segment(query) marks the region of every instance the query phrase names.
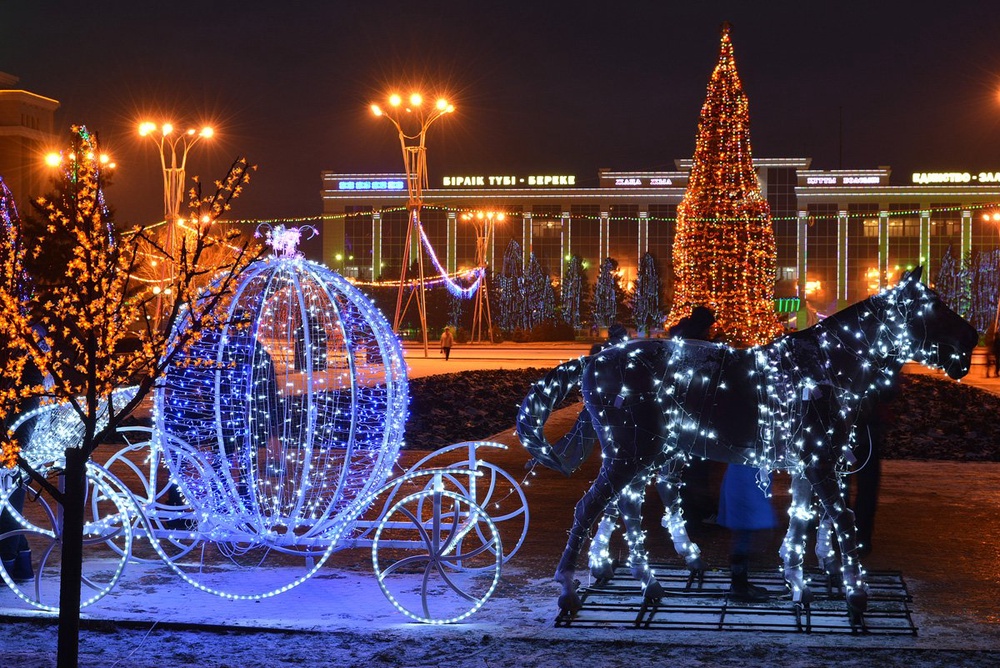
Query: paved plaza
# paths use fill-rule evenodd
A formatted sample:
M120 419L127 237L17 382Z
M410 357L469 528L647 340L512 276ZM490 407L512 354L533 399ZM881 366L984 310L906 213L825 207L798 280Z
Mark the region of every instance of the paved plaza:
M143 654L119 665L162 665L174 644L239 629L246 635L224 636L236 655L254 637L261 647L292 646L346 665L365 665L363 653L396 657L369 665L550 666L573 657L586 662L590 646L595 656L610 657L626 646L631 655L649 661L671 655L676 665L723 665L723 658L744 653L747 664L829 665L822 655L843 665L996 665L1000 643L1000 493L1000 463L966 463L935 461L885 461L873 553L864 562L871 571L899 573L913 599L909 604L916 635L843 635L660 629L640 630L614 626L590 628L556 628L558 586L551 580L572 517L572 507L596 473L597 457L570 479L541 468L525 488L531 514L531 527L523 547L505 569L502 584L485 606L464 624L444 628L413 624L393 609L378 589L368 550L341 551L313 579L281 595L262 600L230 601L194 589L157 563L130 564L116 590L83 612L83 665L111 665L102 648L144 644ZM448 363L436 354L424 359L418 347L406 346L412 377L470 369L548 367L586 352L590 344L506 344L492 347L456 346ZM42 645L42 651L54 651L55 625L4 590L0 592L0 621ZM492 437L509 448L489 460L521 479L527 458L511 429ZM726 535L723 529L703 528L695 539L704 541L716 577L724 577ZM25 663L0 661L0 665L48 665L28 663L23 648L9 636L0 640L0 655L25 659ZM966 382L1000 394L1000 380L986 378L979 358ZM547 425L554 435L569 428L578 407L557 410ZM662 533L650 530L650 547L655 559L674 557ZM685 663L676 656L682 647L699 648L708 663ZM204 658L200 665L251 665ZM779 477L774 502L785 502ZM486 645L499 654L488 660L482 653ZM260 578L279 577L278 573L260 573ZM577 572L586 585L586 570ZM624 665L607 658L605 665Z

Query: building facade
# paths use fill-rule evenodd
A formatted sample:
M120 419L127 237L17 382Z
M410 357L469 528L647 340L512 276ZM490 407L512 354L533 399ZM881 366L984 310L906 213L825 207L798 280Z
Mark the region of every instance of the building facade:
M799 298L799 324L804 326L811 310L826 315L895 282L904 270L923 263L926 281L932 284L946 251L961 259L973 251L992 250L1000 246L1000 224L983 218L1000 207L1000 172L911 174L908 185L891 185L889 167L865 170L813 170L808 158L755 159L762 192L770 204L777 245L776 297ZM462 222L462 213L484 211L504 212L506 221L497 225L487 259L495 268L511 240L519 242L525 267L533 253L557 284L570 257L580 255L593 281L603 257L618 260L623 286L634 280L639 259L648 251L655 259L669 299L672 249L677 208L684 194L691 165L690 159L675 161L675 171L628 172L600 170L598 187L578 187L575 175L552 174L447 175L423 191L424 205L421 218L430 244L441 263L450 273L474 267L477 241L471 225ZM358 281L398 280L407 220L405 175L323 173L323 262Z
M59 105L57 101L16 87L20 80L15 76L0 72L0 175L12 192L19 207L23 209L29 197L41 195L46 188L48 175L43 160L46 150L55 144L54 123L54 114Z

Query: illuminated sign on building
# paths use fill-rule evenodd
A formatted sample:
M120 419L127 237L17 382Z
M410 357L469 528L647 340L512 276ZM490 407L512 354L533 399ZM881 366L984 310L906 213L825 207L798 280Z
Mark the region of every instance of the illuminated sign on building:
M405 181L401 180L342 180L337 182L337 186L338 190L368 191L368 190L377 191L397 191L406 190Z
M912 182L916 184L933 184L966 183L974 182L985 183L1000 183L1000 172L981 172L974 174L967 172L920 172L912 174Z
M820 186L826 185L830 186L843 185L879 185L882 181L882 176L875 174L855 174L851 175L825 175L807 176L804 183L811 186L815 185Z
M509 175L499 176L495 175L491 176L447 176L442 178L442 187L517 187L521 186L536 187L567 186L576 186L576 175L534 175L523 177Z
M614 180L614 187L644 187L642 186L654 187L673 186L674 182L672 178L662 177L640 178L642 177L619 177Z

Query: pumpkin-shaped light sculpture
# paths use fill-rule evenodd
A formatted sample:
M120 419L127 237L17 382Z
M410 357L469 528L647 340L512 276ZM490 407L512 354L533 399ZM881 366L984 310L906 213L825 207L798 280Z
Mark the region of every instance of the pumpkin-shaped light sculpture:
M222 326L202 334L165 375L155 395L155 427L173 478L194 510L200 534L214 540L267 545L290 552L326 549L325 536L342 533L358 514L351 503L384 483L402 442L408 397L405 366L400 345L380 311L343 277L321 265L303 259L294 249L299 231L277 228L267 234L276 255L251 266L240 278Z

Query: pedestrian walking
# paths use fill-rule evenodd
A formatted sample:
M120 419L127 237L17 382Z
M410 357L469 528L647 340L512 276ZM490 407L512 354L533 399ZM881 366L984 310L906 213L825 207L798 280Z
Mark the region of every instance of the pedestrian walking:
M445 327L440 343L440 348L445 357L445 360L448 361L450 357L450 352L454 342L454 338L451 331L450 327Z

